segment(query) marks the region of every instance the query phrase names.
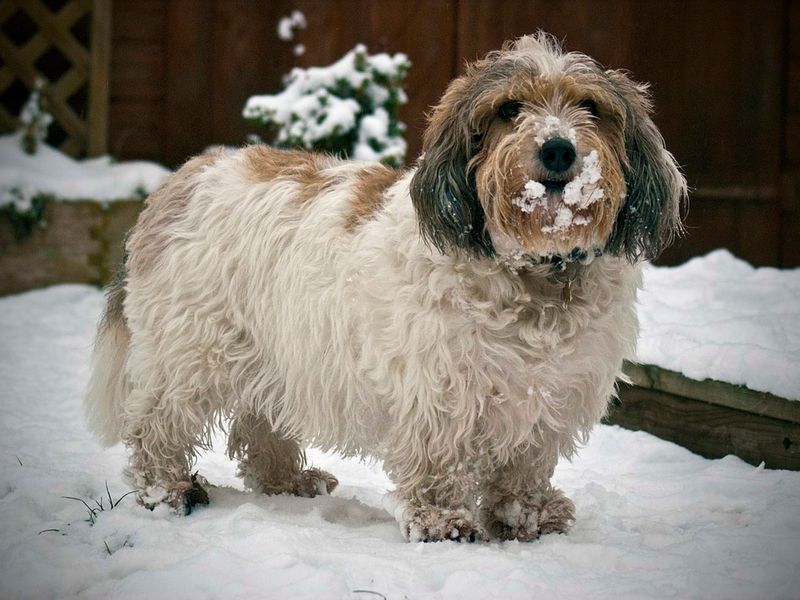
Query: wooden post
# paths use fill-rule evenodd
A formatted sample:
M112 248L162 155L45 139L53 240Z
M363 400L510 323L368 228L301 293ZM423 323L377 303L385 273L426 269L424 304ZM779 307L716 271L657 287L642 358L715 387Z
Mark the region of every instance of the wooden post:
M111 49L111 0L93 0L91 35L91 72L89 88L89 102L87 119L88 127L87 152L89 156L97 156L105 153L107 149L110 55Z

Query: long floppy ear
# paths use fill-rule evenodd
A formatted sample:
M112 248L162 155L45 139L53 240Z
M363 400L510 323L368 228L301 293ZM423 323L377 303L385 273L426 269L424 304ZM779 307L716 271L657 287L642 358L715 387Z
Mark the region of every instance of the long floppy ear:
M475 139L469 123L470 104L468 94L470 74L452 82L440 102L431 115L428 127L423 137L423 153L411 182L410 193L416 212L423 238L444 254L463 251L473 254L491 256L495 253L491 240L485 229L485 215L479 201L473 173L468 171L468 162L474 151Z
M606 244L606 252L616 255L624 255L632 262L642 258L653 259L683 231L681 223L681 210L687 199L687 185L677 163L671 153L666 150L663 138L651 118L652 105L646 86L637 84L620 71L607 71L607 75L625 107L625 128L624 135L627 164L624 169L627 191L627 196L618 214L613 231Z

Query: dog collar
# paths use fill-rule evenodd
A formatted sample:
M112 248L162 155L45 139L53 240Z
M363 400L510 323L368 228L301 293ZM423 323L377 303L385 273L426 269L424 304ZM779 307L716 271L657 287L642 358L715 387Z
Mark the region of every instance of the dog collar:
M561 286L561 296L562 308L566 309L573 299L573 289L574 283L586 268L592 262L604 253L598 247L588 251L576 248L566 255L557 255L539 256L527 253L518 253L499 261L515 272L526 271L545 265L549 265L548 281L557 286Z

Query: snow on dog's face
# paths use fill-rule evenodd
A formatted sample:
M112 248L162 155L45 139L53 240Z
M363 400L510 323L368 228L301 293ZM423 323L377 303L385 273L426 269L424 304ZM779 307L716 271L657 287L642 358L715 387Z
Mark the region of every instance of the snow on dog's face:
M655 257L680 229L679 209L686 192L685 181L649 115L651 107L645 86L637 85L620 72L603 70L594 60L582 54L562 52L554 40L542 33L521 38L468 67L465 75L451 83L433 114L424 138L424 152L412 182L411 193L424 237L443 252L464 250L485 255L531 254L537 256L567 255L574 250L598 250L632 259Z

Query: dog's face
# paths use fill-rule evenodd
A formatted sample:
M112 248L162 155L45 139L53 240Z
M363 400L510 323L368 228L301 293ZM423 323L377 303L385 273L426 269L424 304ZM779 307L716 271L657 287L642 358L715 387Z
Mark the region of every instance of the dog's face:
M566 256L575 251L597 250L634 259L655 257L680 229L680 206L686 194L685 181L649 115L651 107L645 86L636 84L620 71L604 71L595 61L579 53L563 54L555 41L543 33L522 38L468 67L466 74L452 82L434 112L423 140L423 153L410 188L423 236L443 253L464 251L485 255Z

